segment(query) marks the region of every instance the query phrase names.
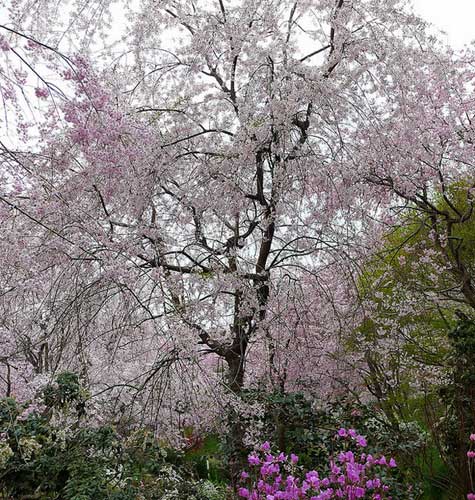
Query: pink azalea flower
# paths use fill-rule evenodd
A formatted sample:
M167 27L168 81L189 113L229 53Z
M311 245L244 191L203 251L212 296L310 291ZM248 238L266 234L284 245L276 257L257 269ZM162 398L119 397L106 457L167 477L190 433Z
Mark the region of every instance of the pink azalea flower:
M266 452L270 451L271 447L268 441L264 442L261 446L261 450L265 452Z
M367 446L367 442L365 438L362 436L358 435L357 437L356 435L356 440L357 444L361 447L365 447Z

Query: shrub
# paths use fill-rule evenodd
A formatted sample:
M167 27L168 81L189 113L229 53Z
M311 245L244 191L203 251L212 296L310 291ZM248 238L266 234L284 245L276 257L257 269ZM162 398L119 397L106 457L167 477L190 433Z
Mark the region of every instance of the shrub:
M345 443L345 450L330 458L327 472L322 476L315 470L308 471L298 465L299 457L294 454L287 455L281 452L272 454L270 444L266 441L259 450L249 455L248 460L251 470L241 474L242 483L238 490L238 496L251 500L319 500L344 499L350 500L368 498L375 500L390 499L389 493L390 487L384 482L385 469L396 468L396 461L392 458L388 459L383 455L378 457L362 452L367 445L365 438L352 429L340 428L335 438ZM350 449L357 448L357 452Z

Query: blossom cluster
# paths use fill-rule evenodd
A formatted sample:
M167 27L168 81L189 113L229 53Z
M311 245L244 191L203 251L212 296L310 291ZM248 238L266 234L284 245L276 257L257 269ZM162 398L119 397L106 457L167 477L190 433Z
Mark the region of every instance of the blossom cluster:
M370 454L355 452L350 449L341 452L335 457L331 457L329 461L329 474L322 476L315 470L305 471L298 467L299 458L296 454L287 455L281 452L276 454L271 453L271 444L265 442L259 449L248 456L248 462L252 470L241 472L241 485L238 490L238 495L242 498L253 500L320 500L343 499L353 500L367 498L374 500L391 499L388 493L390 488L378 475L377 467L393 468L397 466L396 461L392 458L387 459L384 455L377 457ZM359 448L365 448L367 444L366 439L354 430L341 428L335 438L346 440L348 444L355 444Z
M472 473L473 469L475 456L475 452L472 448L472 446L475 442L475 433L471 433L469 437L470 444L470 448L467 452L468 465L470 474L470 477L472 485L472 490L474 490L473 479ZM472 491L467 494L467 500L475 500L475 493Z

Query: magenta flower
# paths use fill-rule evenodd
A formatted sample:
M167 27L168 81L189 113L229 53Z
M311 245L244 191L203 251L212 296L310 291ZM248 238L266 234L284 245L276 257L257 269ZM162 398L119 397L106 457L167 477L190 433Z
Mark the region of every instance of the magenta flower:
M357 444L361 447L365 447L367 446L367 442L365 438L363 436L359 435L357 437L356 435L356 440Z
M238 489L238 495L244 498L249 498L250 496L249 490L246 488L242 488L242 487Z
M269 452L271 448L269 442L267 441L265 442L261 445L261 450L265 452Z
M364 488L360 487L356 487L355 489L354 487L354 494L355 498L363 498L365 494L365 492Z

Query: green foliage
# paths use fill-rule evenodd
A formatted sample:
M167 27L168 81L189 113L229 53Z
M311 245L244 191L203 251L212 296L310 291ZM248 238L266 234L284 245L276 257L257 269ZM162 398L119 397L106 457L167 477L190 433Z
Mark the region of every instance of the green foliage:
M461 288L466 275L472 280L475 274L475 216L472 212L470 188L474 182L461 182L447 186L444 193L430 192L431 210L406 210L399 222L385 238L383 247L366 266L359 281L359 289L371 312L348 340L348 347L355 352L361 352L366 345L365 358L368 368L366 383L394 426L413 418L432 435L421 455L406 466L422 479L427 498L462 498L465 489L467 436L473 429L473 396L470 389L475 381L473 369L475 365L475 329L470 318L474 316L470 295Z
M62 372L57 376L55 383L47 385L43 391L43 399L46 406L52 408L64 408L74 403L76 405L82 405L87 397L87 393L81 386L79 378L77 374L70 372Z
M466 454L469 448L469 435L474 432L475 424L475 322L462 315L457 324L449 333L452 350L447 357L448 371L445 384L439 387L439 395L441 404L445 410L435 423L434 429L438 436L441 454L450 467L452 478L447 482L453 492L453 496L462 496L470 490L471 486L470 472L468 467Z
M228 472L225 466L225 458L222 450L221 441L217 435L212 434L206 436L193 447L186 451L184 457L185 463L189 464L201 479L210 480L216 483L222 482L228 480Z
M198 479L190 463L182 453L162 447L152 434L145 430L139 430L122 436L111 426L94 424L88 420L84 409L87 396L75 374L63 373L43 391L43 406L20 405L12 398L0 399L0 498L9 499L34 498L40 500L153 500L157 499L180 500L222 500L225 496L224 489L208 481Z

